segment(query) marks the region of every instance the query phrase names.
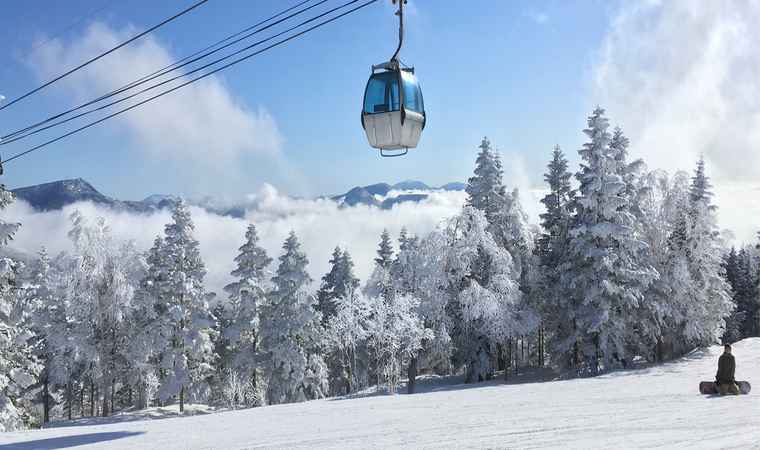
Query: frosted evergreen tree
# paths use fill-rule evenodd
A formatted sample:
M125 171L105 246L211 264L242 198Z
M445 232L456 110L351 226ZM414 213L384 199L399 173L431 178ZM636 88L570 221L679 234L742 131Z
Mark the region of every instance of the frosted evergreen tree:
M394 261L394 252L391 239L388 230L383 230L377 250L377 255L374 260L375 264L373 271L364 288L363 292L367 297L381 299L388 301L394 294L394 287L392 270Z
M407 366L410 360L415 359L422 348L424 340L432 338L432 331L427 329L417 313L418 301L409 295L396 295L386 301L373 301L370 305L367 333L369 345L375 356L377 367L378 385L385 384L388 393L395 393L400 381L403 368Z
M301 401L324 397L327 392L327 369L320 353L321 345L321 317L315 306L315 298L307 292L311 279L306 271L308 260L302 250L295 233L291 232L283 245L283 253L279 258L279 264L276 274L272 279L273 289L269 294L268 300L260 309L260 344L258 349L259 359L267 381L267 399L270 404L275 404Z
M336 314L342 300L351 299L360 284L353 271L354 264L349 252L336 247L330 260L331 267L329 272L323 276L320 288L317 292L317 308L322 317L322 326L327 328L332 318ZM341 352L341 347L339 346L327 352L325 359L329 372L330 393L336 395L340 393L349 392L356 383L352 378L356 374L351 374L350 367L346 366L345 354Z
M9 258L0 258L0 431L11 431L24 427L29 420L28 411L25 410L25 397L28 393L27 389L33 385L40 366L33 353L32 342L34 335L29 326L27 313L16 285L16 278L22 267L19 263ZM6 222L0 219L0 247L5 246L19 228L20 224ZM0 184L0 210L5 209L13 200L13 195Z
M372 316L372 301L355 290L350 290L336 302L336 312L328 320L325 333L326 345L330 353L331 385L330 389L333 394L349 394L366 387L369 381L369 322Z
M380 243L378 245L377 256L375 259L375 263L379 266L388 269L393 261L393 257L394 253L392 244L390 234L387 229L384 229L381 235Z
M536 326L535 317L521 309L521 294L515 278L511 254L498 244L489 232L485 215L482 211L466 206L461 213L448 221L440 232L442 245L437 247L442 254L431 254L431 258L439 262L445 282L444 287L448 300L446 310L450 323L449 333L454 345L453 363L455 367L465 367L465 382L481 381L491 377L494 370L496 344L503 344L513 337L527 333Z
M65 361L67 357L68 324L65 301L57 295L56 276L55 272L51 266L51 261L45 248L43 247L32 267L29 279L30 284L26 294L29 300L33 315L32 328L35 335L35 354L42 365L42 369L39 375L39 382L41 386L40 397L43 409L42 424L49 423L51 410L55 405L55 393L57 385L64 385L67 380L65 368Z
M631 162L628 161L628 148L630 143L620 127L616 127L613 132L610 143L610 149L612 156L615 160L616 171L625 185L623 192L623 196L629 201L629 208L634 215L637 215L636 207L637 186L641 185L637 183L637 179L642 175L646 168L642 159L638 159Z
M322 315L323 325L326 325L329 320L335 313L337 306L336 302L341 298L345 298L349 290L356 290L359 285L359 281L355 276L353 271L354 263L348 250L343 250L336 246L329 261L330 265L330 271L322 277L322 284L317 292L318 308Z
M563 320L556 310L556 306L560 300L561 292L559 288L559 266L565 259L568 251L569 237L569 228L572 222L575 204L575 192L572 187L570 180L572 176L568 169L568 162L559 145L556 145L552 153L552 158L547 165L547 171L543 176L549 192L539 201L545 206L545 212L540 215L542 232L538 238L536 252L539 259L539 268L535 282L535 290L531 297L535 307L542 315L550 328L557 328L551 323ZM544 327L540 327L538 341L539 365L543 364L546 338Z
M644 261L637 261L636 256L646 244L636 234L635 219L628 209L628 200L625 196L625 184L618 173L618 162L610 145L609 125L602 109L597 107L588 119L588 128L583 131L590 139L579 152L582 162L580 172L576 175L580 183L576 220L571 228L568 259L561 267L561 282L564 294L558 306L558 311L565 321L558 324L556 346L557 360L566 366L582 367L595 371L602 365L607 368L616 363L626 364L626 349L634 324L630 322L635 310L639 307L650 284L659 274Z
M684 312L684 342L688 345L707 345L716 342L725 329L725 318L729 316L733 308L730 298L730 287L724 279L722 265L723 243L718 231L716 215L717 208L712 203L711 184L706 174L704 160L700 158L689 189L690 205L686 244L687 258L692 290L692 303Z
M126 315L134 293L134 287L130 275L136 253L132 246L119 246L113 239L109 228L104 219L98 218L92 223L78 211L71 214L72 228L69 233L74 245L75 253L71 273L73 282L67 285L68 306L75 323L72 331L78 336L77 351L89 365L86 372L90 382L98 387L102 416L111 414L117 384L117 374L125 369L128 363L123 357L123 349L126 345L127 333Z
M131 380L137 391L137 405L140 410L149 406L153 400L153 382L158 380L159 376L164 372L160 366L164 354L169 350L164 336L171 332L171 322L167 317L169 305L167 299L165 287L168 267L163 257L163 248L164 242L162 237L157 236L151 249L147 252L146 261L146 272L142 280L138 284L130 311L130 336L127 351L128 358L132 363L130 375Z
M746 306L740 303L740 299L743 297L744 281L739 255L735 247L732 247L727 255L724 256L723 267L725 278L731 288L732 302L734 305L734 310L726 320L725 330L722 339L723 343L731 343L740 340L743 336L743 328L747 318L747 311Z
M230 324L223 338L227 338L233 347L232 352L235 356L232 362L232 369L241 374L252 382L254 388L259 387L255 367L255 363L258 343L259 317L259 309L266 300L268 289L268 276L267 267L273 262L259 243L259 238L255 227L252 223L248 228L245 235L246 242L239 248L239 253L235 260L237 267L230 274L237 279L224 288L228 294L230 300L227 311Z
M553 272L565 253L568 239L568 230L572 220L575 197L575 192L571 186L570 180L572 176L568 169L568 161L558 144L553 150L552 159L547 166L548 171L544 175L544 179L550 191L540 200L546 211L540 215L541 225L543 231L539 241L539 250L542 266Z
M488 138L484 136L479 147L480 151L476 160L476 166L473 177L469 179L465 190L468 195L467 204L484 212L489 225L497 222L497 217L501 215L505 204L506 190L503 184L503 170L499 155L492 147Z
M527 214L524 210L520 200L519 190L515 189L504 197L504 208L498 219L498 224L490 228L501 237L501 243L512 255L515 273L515 277L521 281L521 287L527 286L528 273L531 267L534 244L534 233L530 226Z
M163 375L159 395L162 401L174 396L179 395L180 412L184 411L185 396L189 393L190 400L202 400L207 396L208 386L207 381L212 372L213 350L209 334L210 329L213 323L203 282L206 272L199 250L199 245L193 235L194 227L189 210L183 200L176 204L172 214L172 221L165 226L165 234L160 256L164 270L164 278L160 286L163 314L157 319L161 324L162 331L159 335L162 339L156 348L161 355L160 366Z

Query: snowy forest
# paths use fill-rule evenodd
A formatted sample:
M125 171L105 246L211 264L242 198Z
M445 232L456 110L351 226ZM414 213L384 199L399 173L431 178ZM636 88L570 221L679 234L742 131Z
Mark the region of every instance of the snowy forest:
M550 367L561 377L590 376L630 366L637 361L658 362L674 359L697 347L760 335L760 252L754 244L728 249L719 230L707 167L702 159L674 175L651 169L628 154L629 141L620 128L612 129L603 109L597 107L587 119L586 142L579 151L580 168L573 169L558 145L551 153L544 176L546 193L539 224L531 224L521 205L519 192L506 187L500 155L485 137L480 144L473 175L467 182L467 205L426 236L381 234L370 278L356 279L350 249L336 247L330 260L331 268L316 285L306 271L309 260L292 231L277 255L268 255L260 245L255 224L249 225L224 292L209 292L204 285L205 270L188 205L180 201L164 231L149 250L115 239L103 219L72 213L69 235L74 251L51 255L41 248L35 262L27 265L7 257L0 259L0 431L37 427L53 420L112 414L120 410L170 404L205 403L233 408L265 406L355 393L374 387L393 394L402 386L414 393L416 377L422 374L461 375L468 384L512 375L518 366ZM0 221L0 245L7 245L21 224ZM0 209L14 200L11 192L0 187Z

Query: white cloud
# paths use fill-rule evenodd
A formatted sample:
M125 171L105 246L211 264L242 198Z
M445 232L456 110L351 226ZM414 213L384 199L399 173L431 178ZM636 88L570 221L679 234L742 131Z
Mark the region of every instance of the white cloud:
M544 25L549 21L549 17L546 13L538 11L529 11L524 14L538 25Z
M242 156L248 153L276 159L280 153L283 139L273 118L261 107L252 111L236 99L218 79L212 76L167 95L149 104L137 108L115 119L128 133L138 147L159 160L179 161L186 167L190 163L205 167L228 168ZM172 63L179 59L153 37L145 37L57 83L64 92L78 101L87 100L120 87ZM93 23L81 37L71 42L56 39L39 48L30 58L30 66L39 78L45 81L61 73L63 68L73 67L135 34L134 29L115 30L101 23ZM188 80L184 77L177 81L160 87L117 106L121 108ZM165 79L159 78L142 86L131 93Z
M208 213L204 209L193 207L191 211L196 227L196 234L208 272L206 281L209 288L219 293L224 285L230 281L229 275L249 221L257 226L263 246L275 261L281 251L281 246L291 229L296 232L310 261L308 271L316 283L312 287L316 289L320 279L329 268L329 258L335 246L340 245L350 251L355 262L357 275L364 281L370 275L380 233L385 227L396 237L403 225L412 233L423 235L431 231L444 219L457 213L464 202L464 192L437 192L421 203L401 203L388 210L362 206L340 209L336 203L328 200L297 200L280 194L274 187L267 185L250 198L257 208L249 212L245 220ZM134 239L140 249L149 250L156 235L163 232L163 226L170 221L170 213L166 211L145 215L118 212L86 203L71 205L60 211L35 212L24 202L16 201L4 213L4 220L20 222L22 226L11 245L14 249L29 253L37 252L44 244L52 254L72 248L66 234L70 227L68 216L77 208L89 217L105 217L117 239Z
M624 2L612 22L595 67L592 103L604 106L614 122L620 124L631 139L633 156L642 156L651 168L691 170L700 155L704 155L714 181L722 226L732 228L740 240L749 240L760 227L760 216L749 213L760 210L757 175L760 169L760 54L757 50L760 39L760 1L699 2L688 0L653 1L644 2Z

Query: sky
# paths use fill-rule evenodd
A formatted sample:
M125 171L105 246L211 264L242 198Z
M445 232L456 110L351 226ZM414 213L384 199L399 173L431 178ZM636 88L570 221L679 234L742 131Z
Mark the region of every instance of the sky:
M179 92L156 103L19 160L5 178L8 185L19 186L81 176L107 194L127 199L140 199L153 193L204 194L242 196L268 182L293 195L308 196L344 192L355 185L416 179L435 185L468 178L480 139L486 134L501 151L517 153L538 175L555 142L573 149L581 144L580 128L593 103L587 94L593 57L608 26L610 9L594 3L473 1L464 9L455 2L412 0L407 9L407 34L401 60L415 66L424 91L429 120L420 145L405 158L381 159L366 143L359 119L363 91L372 65L389 59L397 43L397 21L389 1L378 3L303 38L227 70L214 80L216 93ZM8 62L0 72L0 92L9 99L32 88L126 37L155 23L188 5L190 1L125 1L81 0L47 3L35 0L9 4L2 13L9 25L0 30L0 54ZM14 129L98 94L116 83L133 79L249 25L296 2L214 0L142 40L29 99L0 112L0 130ZM3 156L25 149L42 138L17 142L2 149Z
M397 43L397 21L389 1L378 3L319 30L113 120L8 164L2 181L11 188L82 176L104 194L131 201L158 193L231 200L258 199L261 207L241 220L221 217L195 210L199 239L215 288L223 285L248 221L262 228L264 246L274 256L290 228L301 236L311 261L311 277L319 279L335 244L352 249L361 278L368 276L379 231L387 227L395 234L405 225L421 235L458 210L464 197L443 193L423 203L382 211L365 208L340 210L317 196L345 192L353 186L414 179L436 186L470 177L481 138L487 135L504 157L506 186L520 188L525 209L536 224L545 166L555 144L560 144L576 169L586 118L596 105L606 108L612 125L619 125L631 140L631 158L643 158L651 170L692 171L698 158L704 157L715 188L720 226L736 238L728 243L754 242L760 223L760 58L759 1L696 2L689 0L596 1L473 1L409 0L402 62L415 67L424 92L428 121L419 146L403 158L381 158L367 144L359 121L362 96L371 65L389 59ZM10 2L2 12L5 25L0 31L0 94L13 98L186 7L191 1L85 0L54 2ZM297 1L212 0L191 13L30 98L0 112L0 130L3 134L120 86L267 17ZM24 224L14 244L31 253L43 242L52 249L65 250L68 211L39 214L18 203L10 213ZM147 248L169 216L131 217L80 204L92 214L107 217L117 232ZM50 134L0 147L4 158L56 134ZM330 0L320 10L342 2Z

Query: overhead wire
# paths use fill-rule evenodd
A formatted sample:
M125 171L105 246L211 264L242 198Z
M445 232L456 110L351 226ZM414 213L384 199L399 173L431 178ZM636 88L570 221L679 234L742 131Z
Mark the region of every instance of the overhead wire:
M311 6L302 9L278 21L251 32L221 47L211 50L220 45L279 17L313 0L305 0L266 19L233 34L206 47L125 85L84 103L71 108L28 126L14 131L0 137L0 145L5 145L37 133L30 131L67 115L124 92L168 74L223 50L270 28L318 6L329 0L322 0ZM24 136L17 138L20 134Z
M110 54L150 33L188 13L209 1L210 0L199 0L190 6L157 24L108 50L94 57L58 76L5 104L0 106L1 111L38 92L96 61Z
M355 0L333 8L302 22L283 31L253 43L234 52L226 56L217 59L190 71L162 81L114 101L61 120L40 128L35 129L24 134L6 139L3 137L0 146L7 145L30 136L64 124L85 116L107 109L113 106L136 97L140 95L177 80L201 71L220 62L231 58L264 43L271 41L309 23L324 17L359 1ZM324 3L328 0L324 0L313 6ZM271 26L276 25L282 21L271 24ZM97 102L94 101L89 104Z
M368 0L368 1L338 15L334 16L295 34L289 36L266 47L232 61L224 65L165 91L143 100L133 105L110 114L104 117L55 138L42 143L27 150L12 156L3 162L8 163L61 140L85 130L161 97L214 74L288 42L335 21L364 8L380 0ZM349 5L357 3L360 0L352 0L344 5Z

